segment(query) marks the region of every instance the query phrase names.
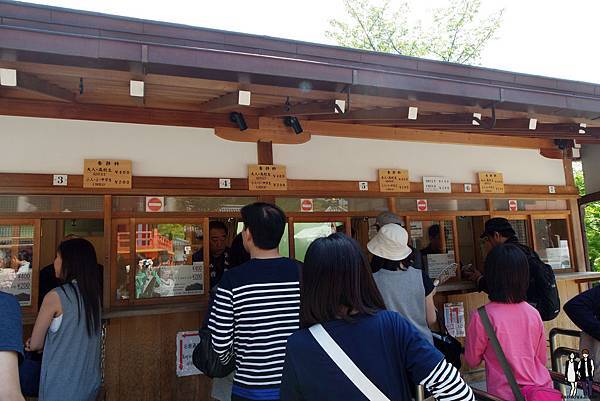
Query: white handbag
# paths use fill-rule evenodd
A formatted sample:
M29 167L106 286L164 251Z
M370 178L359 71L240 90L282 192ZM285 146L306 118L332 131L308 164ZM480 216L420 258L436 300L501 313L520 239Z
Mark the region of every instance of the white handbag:
M365 396L370 401L389 401L391 400L382 393L363 373L325 330L321 324L316 324L309 328L310 332L322 348L340 369L350 380Z

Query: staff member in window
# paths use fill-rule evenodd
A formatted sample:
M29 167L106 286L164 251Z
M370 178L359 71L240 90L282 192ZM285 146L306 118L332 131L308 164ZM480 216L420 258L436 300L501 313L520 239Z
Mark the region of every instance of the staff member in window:
M230 267L230 248L226 245L228 233L228 228L222 221L211 221L209 225L209 240L210 264L209 268L210 276L210 287L211 289L218 284L222 277L224 272ZM192 262L198 262L203 261L203 249L201 248L192 255Z

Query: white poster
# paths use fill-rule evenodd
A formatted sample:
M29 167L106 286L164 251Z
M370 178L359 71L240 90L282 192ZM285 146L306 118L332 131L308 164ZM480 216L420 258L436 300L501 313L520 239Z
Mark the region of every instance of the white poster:
M176 371L177 377L181 377L201 374L203 373L194 366L192 358L195 347L201 342L197 331L187 331L183 332L178 332L176 340L176 355L177 359L176 364Z
M423 222L421 221L411 221L410 224L410 232L411 238L417 239L419 238L423 238Z
M431 177L423 176L423 185L424 193L451 193L451 179L444 177Z
M195 262L191 265L180 265L171 267L173 274L174 285L173 292L173 296L194 295L204 294L204 270L203 261Z
M438 278L440 275L447 267L455 262L454 252L449 252L445 254L431 254L427 255L427 272L431 279ZM456 277L455 269L452 273L451 271L449 277Z
M445 324L449 334L454 337L465 337L465 330L464 307L462 301L457 303L444 303L444 310Z

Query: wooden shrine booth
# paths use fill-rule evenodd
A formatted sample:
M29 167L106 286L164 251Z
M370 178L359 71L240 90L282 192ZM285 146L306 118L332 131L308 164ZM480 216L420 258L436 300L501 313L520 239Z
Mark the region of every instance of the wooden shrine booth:
M389 210L402 218L417 249L429 245L428 228L439 225L444 259L483 269L484 254L479 238L485 220L498 215L510 219L523 242L535 248L555 269L563 302L571 298L600 276L588 270L572 164L580 147L600 142L600 86L412 58L5 1L0 2L0 135L6 146L0 164L0 289L15 293L22 303L26 327L29 332L37 314L39 270L53 261L55 247L65 235L73 234L92 240L104 269L103 318L107 320L105 380L108 400L209 400L210 380L200 375L176 376L176 333L197 330L206 312L209 256L208 226L215 219L227 224L230 240L238 230L241 206L259 200L274 202L286 212L289 221L280 251L301 261L311 240L333 231L345 231L366 247L376 215ZM84 159L131 161L131 182L119 189L105 183L89 188L84 175ZM460 268L456 277L440 288L436 301L442 310L445 302L463 302L467 321L471 310L487 301L484 294L476 293L472 284L461 279ZM284 187L258 189L247 176L251 165L285 166ZM159 265L162 282L173 284L148 293L138 283L145 259ZM402 171L402 186L382 190L379 169ZM480 185L478 173L502 173L503 188L487 191ZM30 264L30 275L17 277L12 266L13 256ZM563 313L546 328L573 326Z

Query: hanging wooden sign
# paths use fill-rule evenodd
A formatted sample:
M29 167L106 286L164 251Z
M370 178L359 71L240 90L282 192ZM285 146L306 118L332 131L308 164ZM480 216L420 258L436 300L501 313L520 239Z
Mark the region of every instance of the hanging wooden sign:
M478 172L479 177L480 191L482 193L504 193L505 191L503 177L503 173L491 172Z
M379 180L380 192L410 192L410 186L408 170L396 169L379 169Z
M287 191L287 180L286 167L279 165L262 165L249 165L248 170L248 176L249 190L254 191Z
M94 188L98 189L113 188L128 189L132 188L132 160L94 159L84 159L83 188Z

